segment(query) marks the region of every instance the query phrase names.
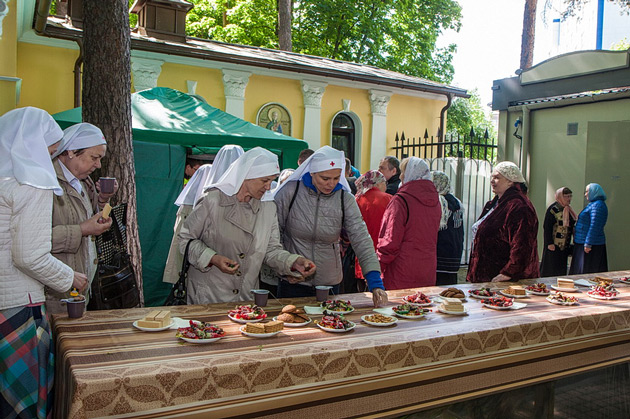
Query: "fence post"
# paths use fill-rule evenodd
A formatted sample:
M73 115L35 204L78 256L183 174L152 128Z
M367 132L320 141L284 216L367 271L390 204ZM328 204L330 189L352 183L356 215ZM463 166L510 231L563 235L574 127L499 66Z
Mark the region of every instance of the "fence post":
M456 175L455 190L454 192L455 196L463 202L464 179L465 169L465 140L461 151L460 152L458 143L457 150L457 158ZM457 139L459 144L460 139L458 133Z

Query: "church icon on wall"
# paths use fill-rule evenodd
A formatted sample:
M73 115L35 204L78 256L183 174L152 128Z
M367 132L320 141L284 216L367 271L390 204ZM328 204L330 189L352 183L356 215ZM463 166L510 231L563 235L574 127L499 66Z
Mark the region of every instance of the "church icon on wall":
M257 124L275 132L287 135L291 135L291 122L289 113L282 105L275 103L269 103L262 106L259 111L257 117Z

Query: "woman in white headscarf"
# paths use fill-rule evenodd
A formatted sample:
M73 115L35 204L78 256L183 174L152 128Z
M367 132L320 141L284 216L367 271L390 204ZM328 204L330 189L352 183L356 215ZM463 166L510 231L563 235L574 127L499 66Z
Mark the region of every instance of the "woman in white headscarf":
M437 286L457 284L457 275L460 267L463 250L464 231L463 228L463 205L455 196L450 193L450 181L446 173L439 171L433 171L431 177L439 196L441 208L441 213L440 228L438 233L437 250L437 261L436 284Z
M193 209L193 207L202 196L206 187L217 182L224 173L228 170L229 166L241 156L244 152L243 148L238 145L224 145L217 153L212 164L205 164L199 167L190 179L174 203L179 207L177 212L174 227L174 232L165 267L162 281L173 284L177 282L183 261L183 256L179 250L177 237L185 220Z
M526 195L527 189L523 175L514 163L505 161L496 165L492 173L491 184L495 197L486 204L479 219L472 227L474 237L467 277L467 281L476 283L483 282L499 282L539 277L539 263L537 249L537 238L538 220L535 209Z
M417 157L408 157L401 162L401 184L399 190L393 197L385 212L378 241L377 252L381 264L385 286L389 289L400 289L433 286L436 282L436 272L437 256L436 251L438 230L440 225L441 211L438 195L435 187L431 180L430 170L425 161Z
M97 257L95 243L92 237L99 235L110 228L112 224L112 218L102 219L100 210L114 193L100 193L89 175L101 167L101 160L106 152L106 141L100 129L90 123L80 123L65 129L62 142L54 155L53 164L58 181L65 194L56 196L53 203L52 232L52 254L75 270L86 274L88 278L88 290L96 273ZM63 312L67 309L59 300L70 297L69 293L61 293L52 289L46 289L46 303L48 311L53 314ZM90 295L88 291L85 298L89 301ZM118 188L115 184L114 194Z
M312 155L275 191L274 199L278 207L278 220L282 234L283 243L287 250L306 255L314 260L318 267L318 272L310 279L286 277L279 282L278 293L280 297L301 297L315 295L315 286L321 285L332 286L332 292L336 294L343 276L339 245L339 241L342 229L347 233L367 281L375 305L381 305L387 302L387 297L380 275L380 268L369 233L345 177L345 158L343 152L324 145Z
M0 359L0 393L2 417L46 418L52 411L53 358L51 332L44 303L45 299L44 287L50 287L60 292L68 290L73 286L80 290L86 288L87 278L81 273L74 273L72 269L51 255L51 222L53 195L63 193L56 179L50 156L56 149L63 133L49 114L42 110L30 107L13 110L0 117L0 221L0 327L2 337L3 355Z
M260 201L279 172L277 155L257 146L240 156L219 180L207 188L204 196L196 205L184 223L178 236L180 252L183 254L189 241L191 241L188 256L191 266L188 272L187 292L189 304L247 301L252 300L251 290L257 287L259 273L263 262L282 275L308 276L315 271L315 265L304 257L285 251L280 243L275 204L271 201Z

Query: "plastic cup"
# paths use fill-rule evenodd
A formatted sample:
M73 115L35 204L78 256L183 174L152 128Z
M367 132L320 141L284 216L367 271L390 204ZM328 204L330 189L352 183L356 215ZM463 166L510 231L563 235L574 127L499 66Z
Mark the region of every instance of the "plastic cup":
M85 309L85 304L86 302L84 298L83 300L79 301L72 301L68 300L66 303L67 303L68 318L80 318L83 316Z
M268 290L260 289L256 289L251 291L254 295L254 301L257 306L264 307L267 305L269 292Z
M327 300L329 295L329 291L333 288L330 286L317 286L315 287L316 293L316 299L318 302L322 302Z
M101 177L99 178L100 190L102 193L109 194L114 192L115 182L115 178L111 177Z

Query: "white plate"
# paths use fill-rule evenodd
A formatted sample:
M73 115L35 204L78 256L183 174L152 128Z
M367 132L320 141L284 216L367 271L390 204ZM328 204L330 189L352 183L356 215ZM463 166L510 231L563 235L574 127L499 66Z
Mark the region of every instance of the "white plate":
M429 298L430 301L427 303L416 303L408 301L407 301L406 297L403 297L402 299L403 303L418 307L425 307L429 306L433 304L433 300Z
M361 318L362 321L368 324L373 326L384 327L394 325L398 321L395 317L391 317L392 321L391 322L383 323L379 323L370 321L365 318L372 315L367 314L369 315L363 315Z
M396 316L407 319L412 319L412 320L424 318L426 315L427 314L417 315L409 315L396 313L394 310L395 317Z
M493 296L480 296L475 294L469 293L469 296L472 298L481 300L491 298L493 298ZM496 297L496 293L495 291L495 295Z
M602 296L595 294L591 294L590 290L589 292L586 293L590 296L589 297L600 300L610 300L617 299L618 295L618 294L613 296L605 297L607 296Z
M256 338L267 338L272 337L280 333L281 331L274 332L270 333L254 333L246 332L245 330L246 326L244 325L239 328L239 329L243 335Z
M510 294L504 291L505 290L500 290L499 293L504 296L510 298L526 298L528 297L527 293L526 295L516 295Z
M138 321L134 321L133 324L134 327L142 331L151 332L155 332L162 331L166 330L170 328L175 324L175 320L171 320L171 322L168 326L157 328L149 328L138 326Z
M443 301L441 300L444 298L454 298L452 297L443 297L439 295L432 297L432 301L435 303L439 303ZM465 298L455 298L462 302L466 302L468 300Z
M539 296L546 296L550 295L550 293L549 291L545 293L542 292L532 291L526 289L526 292L529 294Z
M503 307L495 306L488 304L483 303L482 305L487 308L493 309L496 310L510 310L512 309L512 305L507 307Z
M357 325L353 322L348 322L352 325L349 328L345 329L337 329L327 328L320 325L319 322L316 322L317 326L321 329L327 332L338 333L342 333L347 332L354 329L356 326Z
M620 282L626 284L630 284L630 277L622 277L617 280Z
M577 304L577 302L562 302L551 299L551 296L549 296L545 299L549 302L553 304L565 306L568 306Z
M205 344L214 342L220 340L218 339L222 339L220 337L207 339L194 339L182 337L178 337L181 339L189 343L201 344Z
M598 282L585 279L577 279L579 280L574 280L574 285L582 286L587 287L596 286ZM610 278L611 280L613 279L611 278Z
M573 293L578 292L578 289L574 288L564 288L551 285L551 288L555 290L560 292L564 292Z
M244 319L238 319L228 314L228 316L232 321L243 324L247 323L251 323L260 322L266 319L265 318L248 320Z
M438 311L439 311L442 313L452 315L466 315L468 314L468 310L465 306L463 312L457 312L444 310L440 307L438 307Z
M352 310L342 311L335 311L328 309L322 307L324 311L327 311L328 313L337 314L341 314L343 315L351 313L354 311L354 308L350 309ZM323 315L323 310L322 313Z
M305 322L299 323L290 323L284 322L284 326L287 327L301 327L309 324L312 320L309 317L309 320ZM278 319L278 317L277 316L272 319L275 321L279 320Z

